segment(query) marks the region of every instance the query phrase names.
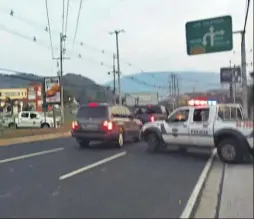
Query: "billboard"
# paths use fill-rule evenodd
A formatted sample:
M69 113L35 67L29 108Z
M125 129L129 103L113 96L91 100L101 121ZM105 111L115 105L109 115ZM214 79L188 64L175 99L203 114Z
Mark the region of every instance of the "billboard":
M61 92L60 77L56 77L58 76L54 77L50 77L44 78L44 86L45 98L45 102L48 104L60 104L61 102Z
M220 82L223 83L230 83L234 82L237 83L241 83L241 68L238 66L232 68L228 67L225 67L220 69Z

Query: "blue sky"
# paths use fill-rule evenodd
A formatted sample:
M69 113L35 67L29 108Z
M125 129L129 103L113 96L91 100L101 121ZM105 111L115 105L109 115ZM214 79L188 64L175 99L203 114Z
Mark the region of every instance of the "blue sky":
M159 71L190 70L219 72L221 66L229 65L231 59L233 64L240 64L240 35L234 35L234 51L189 57L186 52L185 37L185 23L188 21L225 15L232 15L234 30L241 30L243 27L246 4L245 0L146 0L83 0L78 31L76 37L76 42L72 47L79 4L80 0L70 0L70 4L66 44L67 54L71 59L64 62L65 72L72 72L83 75L92 79L99 83L103 83L111 79L107 73L112 62L112 54L115 50L115 38L108 33L115 29L123 29L127 31L119 36L120 47L121 69L124 75L132 74L142 71ZM47 25L46 9L44 0L0 0L0 68L4 68L35 73L39 75L45 75L52 76L57 74L57 69L56 61L52 61L48 34L44 29ZM48 4L54 51L54 56L59 56L59 35L61 28L62 0L48 0ZM249 63L253 60L253 53L249 51L253 48L253 1L251 1L246 37L247 57ZM34 35L37 39L37 44L30 40ZM14 18L9 15L11 8L14 12ZM79 43L81 40L84 44L82 47ZM78 58L78 54L82 54L82 58Z

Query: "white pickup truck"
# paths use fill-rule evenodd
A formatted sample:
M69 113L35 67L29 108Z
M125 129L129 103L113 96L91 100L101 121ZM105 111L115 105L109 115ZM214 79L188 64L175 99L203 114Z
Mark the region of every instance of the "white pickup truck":
M216 147L219 158L224 162L231 163L241 162L247 156L254 155L253 140L254 135L253 128L253 121L244 121L243 118L242 109L241 105L235 104L219 104L215 106L187 106L178 108L172 112L166 120L151 122L144 125L141 130L141 136L148 144L148 151L154 152L161 148L166 146L175 145L179 147L179 149L184 151L191 147L208 148L212 148Z
M4 127L15 128L50 128L54 127L54 119L51 117L45 116L44 113L31 111L23 111L19 113L18 113L17 117L16 117L13 119L10 117L3 120L4 126ZM56 126L57 128L60 124L60 118L55 118Z

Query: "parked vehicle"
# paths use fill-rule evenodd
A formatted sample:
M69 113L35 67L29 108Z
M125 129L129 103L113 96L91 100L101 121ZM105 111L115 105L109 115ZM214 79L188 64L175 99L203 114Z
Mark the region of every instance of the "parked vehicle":
M12 116L7 117L3 118L3 123L4 127L13 128L50 128L54 127L54 121L53 117L49 117L40 112L30 111L21 111L23 112L19 112L16 117L13 118ZM55 119L56 127L60 126L60 118L58 117L56 118Z

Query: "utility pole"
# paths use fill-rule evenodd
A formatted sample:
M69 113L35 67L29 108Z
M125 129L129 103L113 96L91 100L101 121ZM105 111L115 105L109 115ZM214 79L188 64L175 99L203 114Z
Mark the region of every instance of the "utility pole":
M61 113L62 125L64 125L64 96L63 91L64 93L63 86L63 45L64 37L61 32L60 35L60 76L61 92Z
M176 78L174 73L172 73L171 76L172 89L172 93L173 105L173 111L175 109L175 105L176 91Z
M179 85L179 79L180 78L176 77L176 90L177 102L176 103L178 108L179 102L179 92L180 94Z
M70 57L65 57L63 56L65 52L63 46L63 42L65 41L66 37L67 36L64 36L61 32L60 35L60 56L52 59L55 60L60 60L60 76L59 74L60 79L61 89L61 95L60 99L61 103L61 122L63 126L64 124L64 97L63 80L63 60L70 60Z
M229 85L229 89L230 99L232 102L233 98L233 76L232 63L230 59L229 68L230 68L231 80Z
M119 104L122 105L122 99L121 88L120 73L121 75L120 66L120 60L119 56L120 58L119 51L119 42L118 37L119 33L123 33L124 32L123 28L122 30L116 30L112 32L110 32L111 35L115 34L116 38L116 49L117 55L116 53L117 57L117 67L118 83L118 90L119 100Z
M168 78L168 84L169 88L168 86L169 90L169 97L172 97L172 84L170 76Z
M236 103L236 77L235 73L236 69L236 67L234 64L233 71L233 79L232 77L233 81L233 102Z
M233 34L241 34L241 40L242 38L241 45L241 60L242 78L242 91L243 109L243 114L245 119L248 119L248 89L247 80L247 76L246 63L247 65L246 58L246 53L245 36L245 31L243 30L239 31L234 31Z
M115 62L116 56L117 55L113 54L113 72L112 70L113 78L113 90L114 100L114 104L116 104L116 73ZM112 72L108 72L109 76L111 73Z

